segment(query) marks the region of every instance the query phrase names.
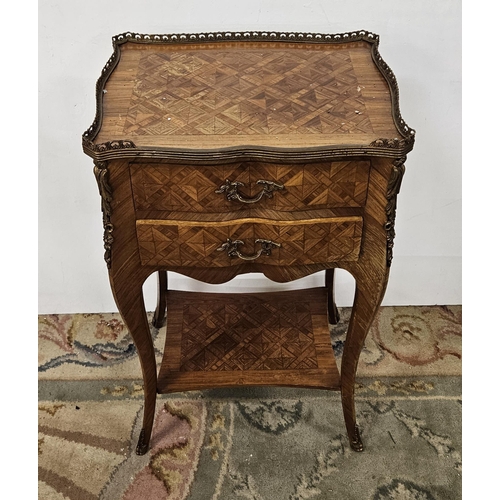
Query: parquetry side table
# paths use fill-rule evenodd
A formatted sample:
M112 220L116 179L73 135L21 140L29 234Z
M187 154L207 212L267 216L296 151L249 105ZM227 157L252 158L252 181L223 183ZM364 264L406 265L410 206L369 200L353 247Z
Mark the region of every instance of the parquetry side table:
M137 453L144 454L149 446L157 393L248 385L273 385L340 390L345 422L352 449L363 450L355 416L354 387L357 364L364 340L385 292L392 257L396 203L407 153L414 147L414 132L401 118L396 78L378 53L379 37L366 31L336 34L243 32L164 35L123 34L113 37L114 51L96 84L97 111L94 122L83 135L83 151L92 158L102 200L105 258L116 303L136 345L143 373L145 398L144 417ZM223 283L242 273L258 272L277 282L290 281L325 270L325 286L306 290L257 294L214 294L167 290L167 271L175 272L212 284ZM356 291L339 374L330 341L328 324L338 320L334 297L334 268L344 268L355 277ZM142 295L142 284L151 273L158 272L159 292L154 325L167 324L164 358L157 375L154 350Z

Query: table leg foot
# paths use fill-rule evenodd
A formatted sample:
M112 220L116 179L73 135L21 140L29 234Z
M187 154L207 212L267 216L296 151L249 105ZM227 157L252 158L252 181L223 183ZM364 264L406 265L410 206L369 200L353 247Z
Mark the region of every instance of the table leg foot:
M145 399L143 421L143 425L138 440L136 448L136 455L144 455L149 450L151 437L155 414L156 402L156 391L148 391L145 385Z
M145 439L146 433L145 429L143 428L140 433L136 449L136 454L139 455L143 455L147 452L149 447L149 443L146 443Z
M353 435L349 437L350 445L352 450L356 452L360 452L364 451L364 446L362 441L360 435L359 429L357 425L355 425Z

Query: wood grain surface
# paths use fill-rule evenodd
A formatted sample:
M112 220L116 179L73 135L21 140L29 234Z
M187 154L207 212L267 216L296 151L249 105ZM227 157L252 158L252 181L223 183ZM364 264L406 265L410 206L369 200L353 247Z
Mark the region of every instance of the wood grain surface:
M104 117L96 142L101 143L112 140L131 139L138 146L221 148L243 145L255 145L287 147L318 146L341 142L347 144L367 144L381 137L402 137L394 125L389 86L372 61L370 44L363 42L345 44L299 45L275 42L233 42L182 46L135 44L122 45L119 64L107 82L103 101Z
M238 219L230 221L198 222L175 220L137 220L137 235L142 265L186 266L191 267L226 267L240 264L239 259L228 256L227 252L220 250L221 246L229 240L241 240L241 251L248 255L255 255L261 247L259 240L269 240L279 245L273 249L269 255L262 255L253 261L270 265L286 266L356 260L359 253L362 231L362 217L346 217L344 218L299 220L295 221L277 221L256 218Z
M94 170L102 200L105 256L115 301L135 343L143 372L145 401L142 430L136 452L143 455L149 447L157 393L245 385L281 385L340 389L349 443L356 452L364 449L356 421L354 394L357 363L369 329L384 296L393 254L396 202L405 168L406 153L413 147L414 133L400 117L396 77L378 54L378 36L363 31L336 36L315 35L319 43L306 43L313 35L280 34L289 41L264 41L268 34L247 34L252 40L240 41L237 33L164 37L127 34L114 38L114 52L97 83L97 111L95 121L83 137L84 151L94 158ZM168 290L167 271L175 272L212 284L225 283L241 273L258 272L277 282L291 281L321 271L326 271L324 288L268 294L219 295ZM338 321L333 280L335 267L350 272L357 284L339 375L329 339L328 322ZM158 272L158 300L153 323L161 328L167 315L165 355L158 376L152 339L145 310L142 287L148 276Z
M167 295L168 304L167 329L164 358L160 370L158 384L160 392L198 389L219 386L225 387L247 385L309 386L324 388L339 389L340 377L335 363L325 311L327 306L327 293L324 287L299 291L255 294L222 294L169 291Z
M361 207L365 204L370 168L369 161L337 161L297 165L284 165L258 162L241 162L225 165L201 166L132 162L130 168L135 207L138 212L151 210L214 213L249 209L249 204L233 199L228 199L227 192L218 192L227 180L234 183L241 183L237 191L246 199L256 198L263 189L261 180L277 183L284 188L273 192L271 197L264 196L256 202L252 203L252 207L283 211L346 207Z

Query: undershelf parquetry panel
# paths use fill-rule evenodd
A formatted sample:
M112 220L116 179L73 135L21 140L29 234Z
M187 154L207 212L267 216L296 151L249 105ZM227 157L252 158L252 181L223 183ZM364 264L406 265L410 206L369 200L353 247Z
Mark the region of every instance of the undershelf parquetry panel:
M259 294L221 294L168 291L167 296L169 308L167 318L167 332L164 358L159 377L159 387L164 391L182 390L188 387L209 387L216 382L225 386L252 385L283 385L294 386L311 385L330 389L338 387L339 375L332 352L329 330L325 312L327 301L325 288L318 288L291 292L274 292Z

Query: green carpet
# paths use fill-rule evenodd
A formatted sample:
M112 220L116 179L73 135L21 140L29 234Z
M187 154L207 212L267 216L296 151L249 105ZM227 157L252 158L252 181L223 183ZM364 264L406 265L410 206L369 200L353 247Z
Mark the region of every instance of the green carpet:
M360 362L356 397L358 420L366 449L362 454L350 450L344 427L339 393L319 390L279 388L254 388L220 389L159 396L150 452L141 458L134 453L142 416L142 386L136 350L118 314L40 315L39 319L39 499L79 499L129 500L147 499L228 500L244 499L261 500L336 499L347 500L456 500L461 498L461 306L456 306L382 307L370 332ZM340 323L331 329L332 345L337 356L341 356L350 308L342 308ZM151 329L160 361L165 329Z

